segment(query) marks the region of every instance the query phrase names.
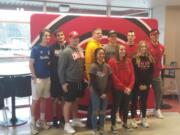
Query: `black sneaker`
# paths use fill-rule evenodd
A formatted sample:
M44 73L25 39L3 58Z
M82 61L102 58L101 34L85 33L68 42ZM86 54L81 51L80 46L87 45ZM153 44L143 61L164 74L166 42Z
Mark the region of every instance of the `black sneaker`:
M58 128L59 127L58 124L57 118L53 118L53 127Z
M133 129L126 124L123 124L122 127L128 131L133 131Z
M65 123L64 117L61 117L60 120L60 126L64 127Z

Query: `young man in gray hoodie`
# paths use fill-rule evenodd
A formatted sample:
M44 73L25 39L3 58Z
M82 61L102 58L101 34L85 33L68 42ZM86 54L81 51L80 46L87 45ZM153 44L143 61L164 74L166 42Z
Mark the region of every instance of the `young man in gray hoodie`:
M64 130L68 133L75 133L75 131L73 127L72 126L84 127L85 125L77 118L78 102L81 96L82 85L81 81L82 83L84 72L84 55L82 49L78 46L79 44L79 35L76 31L72 31L69 35L69 46L64 49L59 58L58 65L58 74L63 91L64 92L63 97L65 102L64 105L63 110L64 114L65 122ZM73 120L71 126L69 122L70 116L70 112L72 112Z

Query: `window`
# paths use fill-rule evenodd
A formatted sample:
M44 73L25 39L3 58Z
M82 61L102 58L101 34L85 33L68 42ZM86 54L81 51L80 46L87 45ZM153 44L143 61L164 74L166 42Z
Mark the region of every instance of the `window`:
M20 57L29 56L30 40L30 27L29 23L22 23L4 22L0 22L0 56L3 57Z
M0 54L0 58L13 57L25 57L29 56L30 52L30 17L32 13L23 11L15 11L5 10L1 10L0 13Z

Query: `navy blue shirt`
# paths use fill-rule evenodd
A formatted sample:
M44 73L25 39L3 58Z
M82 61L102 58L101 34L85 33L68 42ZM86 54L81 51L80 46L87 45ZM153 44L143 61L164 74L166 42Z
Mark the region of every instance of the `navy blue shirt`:
M35 73L37 78L46 78L50 76L50 67L49 69L50 63L50 50L48 46L44 47L38 44L36 45L32 48L32 49L30 57L32 59L34 59L34 63Z

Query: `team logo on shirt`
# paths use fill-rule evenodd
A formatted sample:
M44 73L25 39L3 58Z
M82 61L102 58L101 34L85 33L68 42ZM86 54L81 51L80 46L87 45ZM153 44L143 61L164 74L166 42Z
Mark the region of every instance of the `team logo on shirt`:
M79 59L84 58L84 54L81 52L73 52L72 54L73 60L75 60Z
M55 50L54 51L55 56L59 56L61 54L62 50L57 49Z
M149 61L141 61L138 65L138 67L144 70L149 68L150 66L150 65Z
M42 60L49 59L49 56L40 56L41 61Z
M97 76L102 77L104 77L106 74L104 72L98 71L97 72Z
M42 49L40 52L40 59L42 60L49 59L50 53L50 51L48 50L46 55L46 51L45 53Z

